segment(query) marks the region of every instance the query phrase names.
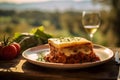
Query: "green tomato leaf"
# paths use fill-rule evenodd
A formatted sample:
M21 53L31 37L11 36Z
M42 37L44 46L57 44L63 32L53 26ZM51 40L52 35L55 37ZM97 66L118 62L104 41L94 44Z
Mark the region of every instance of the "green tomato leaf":
M36 28L35 28L30 31L30 33L35 34L37 30L39 30L43 32L44 30L44 26L40 26Z

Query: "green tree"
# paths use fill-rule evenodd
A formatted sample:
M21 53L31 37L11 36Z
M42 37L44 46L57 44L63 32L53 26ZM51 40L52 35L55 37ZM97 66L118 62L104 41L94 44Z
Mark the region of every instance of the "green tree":
M107 19L103 19L106 20L104 24L105 24L103 31L103 34L109 34L110 38L111 39L107 39L109 40L109 44L115 43L116 46L120 47L120 19L119 21L120 17L120 5L119 7L120 3L120 0L93 0L93 2L99 2L103 4L104 5L108 5L110 8L109 14L105 16L107 16Z

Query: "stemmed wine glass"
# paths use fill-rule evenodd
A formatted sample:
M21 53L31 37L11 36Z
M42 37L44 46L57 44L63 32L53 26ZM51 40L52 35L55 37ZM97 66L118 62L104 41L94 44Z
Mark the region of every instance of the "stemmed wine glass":
M97 12L87 11L83 11L82 16L82 23L84 27L84 28L89 35L90 37L91 42L92 41L94 33L96 32L100 25L100 14Z

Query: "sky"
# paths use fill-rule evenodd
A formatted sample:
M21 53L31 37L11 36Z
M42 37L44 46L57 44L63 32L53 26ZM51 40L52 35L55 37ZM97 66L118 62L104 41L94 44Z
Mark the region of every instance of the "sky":
M39 2L52 1L62 1L62 0L4 0L0 0L0 4L2 2L6 2L10 3L8 2L13 3L19 3L17 4L22 3L28 3L35 2ZM72 1L91 1L89 0L71 0ZM63 0L64 1L68 1L67 0ZM69 0L68 0L69 1L71 1Z

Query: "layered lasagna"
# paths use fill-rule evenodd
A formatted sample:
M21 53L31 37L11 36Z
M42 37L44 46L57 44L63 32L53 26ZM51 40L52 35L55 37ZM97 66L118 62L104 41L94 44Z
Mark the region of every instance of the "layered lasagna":
M49 54L45 56L45 60L49 62L60 63L71 63L69 64L74 63L78 63L91 62L98 61L100 60L98 56L94 53L93 49L93 45L92 42L87 40L87 39L79 37L71 37L73 38L69 37L64 37L66 38L52 38L48 39L48 43L50 48L50 52Z

